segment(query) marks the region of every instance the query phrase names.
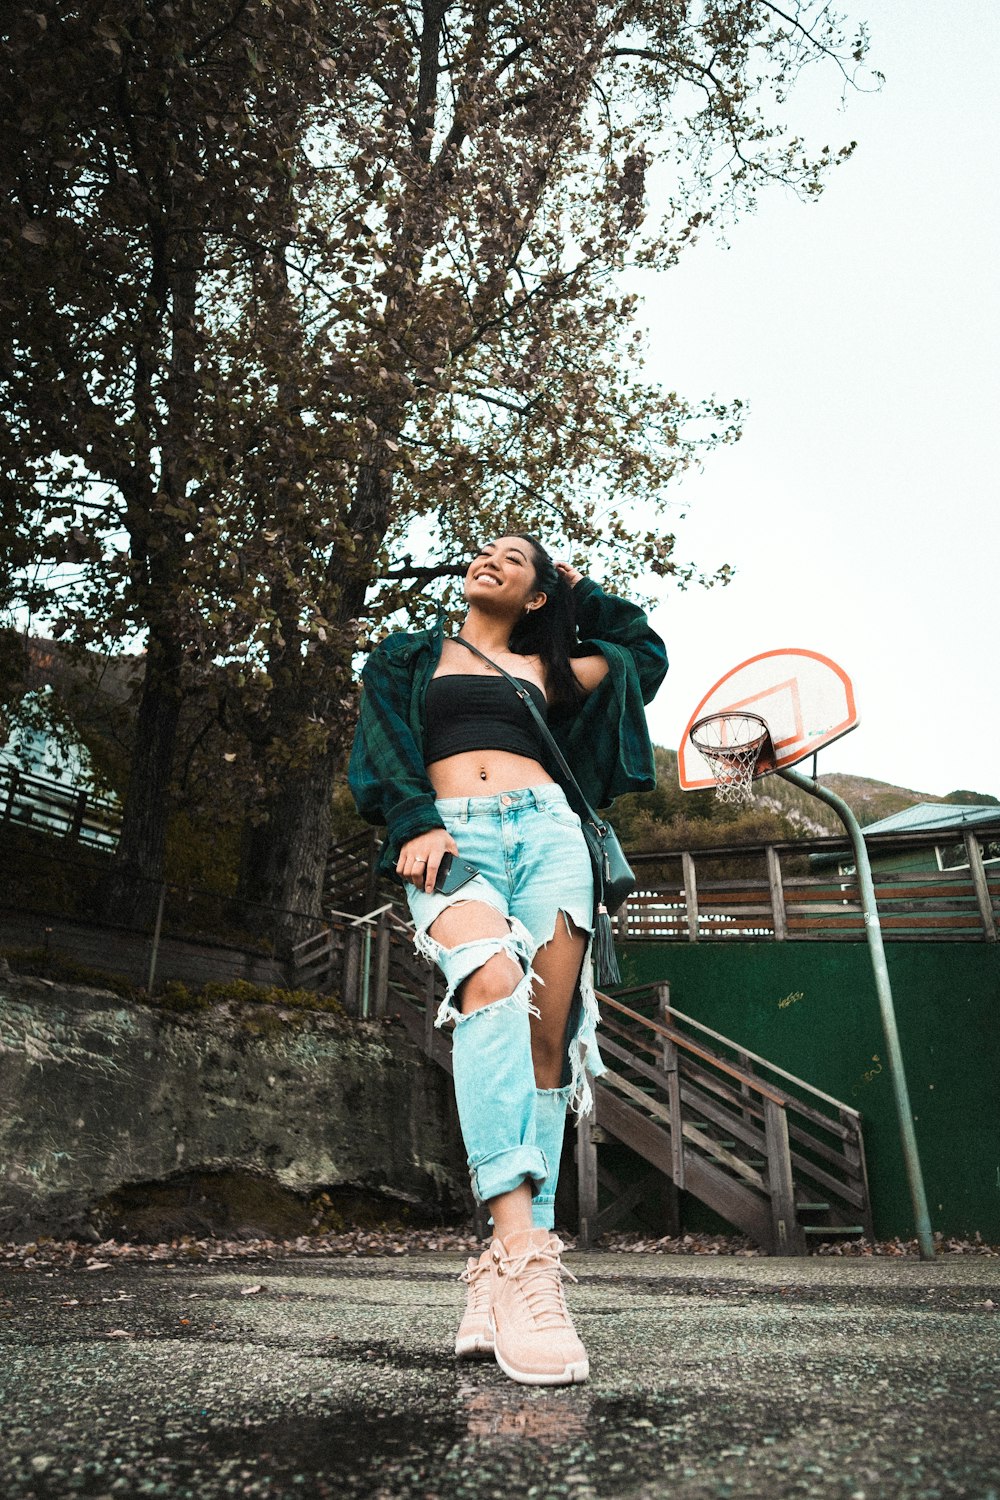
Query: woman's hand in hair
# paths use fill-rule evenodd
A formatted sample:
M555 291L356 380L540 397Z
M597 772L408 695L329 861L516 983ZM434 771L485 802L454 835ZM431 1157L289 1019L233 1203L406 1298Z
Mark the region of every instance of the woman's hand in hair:
M458 845L445 828L437 828L418 835L402 845L396 867L397 874L429 893L433 891L440 863L444 853L458 854Z
M584 575L571 564L563 561L555 562L556 571L564 578L571 588L575 586L580 581Z

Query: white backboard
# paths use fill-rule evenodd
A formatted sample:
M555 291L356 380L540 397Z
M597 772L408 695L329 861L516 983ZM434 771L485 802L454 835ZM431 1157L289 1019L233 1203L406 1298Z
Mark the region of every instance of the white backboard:
M686 791L715 787L713 770L690 742L690 728L705 715L746 712L758 715L767 723L774 754L768 749L760 756L755 775L760 776L803 760L855 727L858 721L851 679L835 662L820 653L800 648L783 648L759 654L731 669L706 694L692 714L685 729L678 752L679 785Z

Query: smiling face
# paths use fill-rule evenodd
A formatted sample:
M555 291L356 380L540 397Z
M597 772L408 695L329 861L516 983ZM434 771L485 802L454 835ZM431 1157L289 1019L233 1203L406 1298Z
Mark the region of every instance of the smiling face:
M465 578L464 595L468 603L488 608L501 605L517 618L527 609L541 607L547 596L537 588L536 570L531 544L520 537L503 537L484 544L470 565Z

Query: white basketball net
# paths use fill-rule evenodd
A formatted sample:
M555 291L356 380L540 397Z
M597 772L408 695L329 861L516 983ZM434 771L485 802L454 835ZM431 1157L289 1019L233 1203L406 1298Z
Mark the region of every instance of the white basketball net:
M715 777L717 801L744 805L751 800L754 772L763 747L768 737L768 726L762 718L753 714L724 713L710 715L693 724L690 733L690 741L706 761Z

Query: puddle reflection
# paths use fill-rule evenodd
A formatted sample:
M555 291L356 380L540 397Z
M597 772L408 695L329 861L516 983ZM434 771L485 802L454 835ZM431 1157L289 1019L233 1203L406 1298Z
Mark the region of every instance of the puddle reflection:
M529 1439L549 1447L579 1440L586 1436L590 1425L591 1395L579 1387L559 1388L525 1388L512 1383L503 1387L485 1387L466 1379L457 1388L459 1429L464 1421L468 1438L476 1440Z

